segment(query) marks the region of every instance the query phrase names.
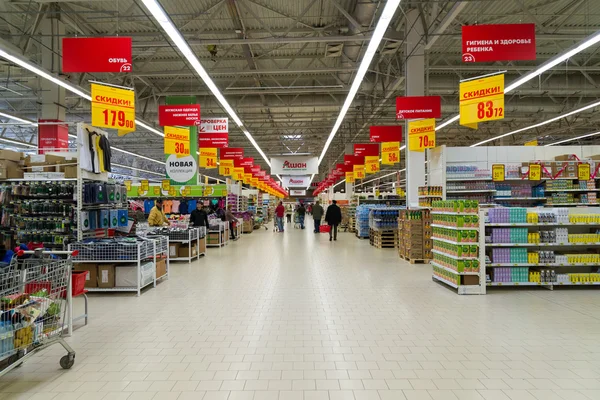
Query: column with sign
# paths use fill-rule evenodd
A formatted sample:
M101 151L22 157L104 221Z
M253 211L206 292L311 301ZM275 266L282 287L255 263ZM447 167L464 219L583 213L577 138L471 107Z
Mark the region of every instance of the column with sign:
M189 146L185 150L186 154L189 148L189 153L183 157L172 154L170 155L165 154L166 170L167 177L171 179L171 184L185 184L194 185L198 184L198 134L196 126L191 126L178 129L186 129L189 133ZM195 105L198 103L195 96L168 96L165 100L165 105Z

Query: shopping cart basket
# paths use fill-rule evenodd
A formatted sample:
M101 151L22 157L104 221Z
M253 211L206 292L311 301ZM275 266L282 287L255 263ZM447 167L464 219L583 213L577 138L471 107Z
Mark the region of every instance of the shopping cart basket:
M59 342L68 353L60 359L61 368L68 369L74 365L75 352L64 340L63 333L66 329L67 312L72 298L71 275L72 265L71 256L74 252L64 251L47 252L40 249L33 251L17 250L16 255L7 267L0 269L0 376L19 366L28 358L37 352Z

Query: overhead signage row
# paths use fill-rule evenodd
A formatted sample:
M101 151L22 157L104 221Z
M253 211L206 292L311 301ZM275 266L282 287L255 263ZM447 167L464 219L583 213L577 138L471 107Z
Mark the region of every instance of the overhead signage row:
M508 61L531 60L536 60L535 24L498 24L496 25L468 25L462 26L462 61L466 63Z
M103 37L81 38L78 37L74 38L62 38L62 73L128 73L132 71L132 41L131 37Z

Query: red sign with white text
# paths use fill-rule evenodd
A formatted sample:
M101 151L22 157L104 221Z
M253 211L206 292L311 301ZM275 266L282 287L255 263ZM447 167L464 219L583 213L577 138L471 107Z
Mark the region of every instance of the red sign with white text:
M402 126L370 126L370 142L402 142Z
M96 38L62 38L62 72L67 73L100 72L132 72L132 41L131 37L100 37Z
M194 126L200 124L200 105L159 105L159 126Z
M467 63L505 61L528 60L536 60L535 24L499 24L497 25L480 25L462 26L462 61Z
M200 148L221 148L228 147L228 133L223 133L219 134L198 134L198 143Z
M250 168L254 166L254 159L250 157L246 158L243 158L241 162L240 166ZM250 174L250 171L249 172Z
M354 144L354 155L357 156L378 156L379 154L379 144L375 143L370 143L366 144Z
M244 156L244 149L242 148L224 148L220 150L220 159L242 159Z
M54 123L63 121L55 120L44 120L40 119L38 126L38 150L39 154L44 154L49 151L59 151L68 149L68 126L64 125L54 124ZM52 124L45 125L42 123L48 122Z
M344 164L347 166L360 165L364 163L364 156L358 156L351 154L353 155L344 155ZM349 172L349 169L345 171Z
M396 97L396 119L410 119L433 118L441 118L441 96L412 96L410 97Z

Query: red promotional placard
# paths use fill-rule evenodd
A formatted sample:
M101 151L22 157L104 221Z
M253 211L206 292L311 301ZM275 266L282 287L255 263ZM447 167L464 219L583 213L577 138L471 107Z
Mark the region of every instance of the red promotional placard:
M433 118L441 118L441 96L411 96L409 97L396 97L396 119L410 119Z
M354 155L357 156L378 156L379 154L379 144L375 143L370 143L364 144L354 144Z
M244 158L244 151L245 150L240 147L227 147L229 148L221 149L220 152L220 158L223 160L240 159Z
M364 163L364 156L348 155L344 155L344 164L347 166L359 165ZM348 169L345 171L349 172Z
M535 28L535 24L499 24L495 25L480 25L462 26L462 61L466 63L504 61L529 60L536 60Z
M258 177L260 173L261 169L260 166L256 165L255 165L251 167L251 172L253 176L254 177Z
M40 119L38 127L38 149L39 154L44 154L48 151L59 151L63 149L67 150L69 146L68 141L68 125L52 124L45 125L42 123L47 122L54 123L63 121L55 120L50 120Z
M200 124L200 105L196 104L197 105L159 105L159 126L194 126Z
M62 38L62 72L69 73L98 72L132 72L132 41L131 37L99 37L95 38Z
M221 148L228 147L228 133L223 133L219 134L199 134L198 138L199 148Z
M402 126L370 126L370 142L402 142Z
M252 167L254 164L254 159L252 158L243 158L241 162L240 166L247 167Z

